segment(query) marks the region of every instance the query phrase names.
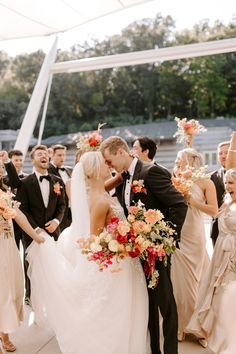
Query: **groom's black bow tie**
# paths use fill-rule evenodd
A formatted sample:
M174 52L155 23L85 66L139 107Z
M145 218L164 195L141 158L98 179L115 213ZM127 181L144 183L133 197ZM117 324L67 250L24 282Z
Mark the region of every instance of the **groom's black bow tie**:
M121 173L123 180L129 180L131 176L130 175L129 171L125 171Z
M44 181L42 180L45 179L49 181L51 180L51 179L50 175L41 175L39 178L40 182Z

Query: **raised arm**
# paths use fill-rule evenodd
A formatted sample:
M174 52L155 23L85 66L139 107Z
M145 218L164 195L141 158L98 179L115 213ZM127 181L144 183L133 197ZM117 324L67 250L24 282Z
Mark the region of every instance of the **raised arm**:
M7 184L13 189L18 188L21 184L22 182L18 175L14 165L13 164L9 158L8 155L7 151L0 151L0 155L2 159L7 173L8 179Z
M231 168L236 167L236 132L235 130L232 134L230 144L226 161L226 169L230 169Z
M199 181L199 186L204 190L205 198L205 202L204 202L194 199L190 196L188 203L203 212L209 215L214 217L217 215L218 211L218 206L216 193L216 189L214 183L210 180L206 180L202 181Z

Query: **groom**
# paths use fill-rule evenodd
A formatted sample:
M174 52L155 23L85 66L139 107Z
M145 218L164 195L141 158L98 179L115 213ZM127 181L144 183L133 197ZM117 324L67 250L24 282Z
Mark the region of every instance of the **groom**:
M185 217L187 210L187 206L183 197L172 185L169 172L163 166L142 162L135 157L130 156L129 148L126 142L121 138L116 136L112 136L102 142L100 149L106 162L109 167L113 168L118 172L127 171L127 178L116 188L116 194L127 216L129 206L135 204L140 199L147 209L159 209L164 215L166 220L170 221L175 225L176 233L176 240L178 241L180 237L180 233ZM164 266L163 262L157 261L157 267L159 274L159 285L153 290L149 288L149 327L151 338L151 344L152 354L161 354L159 339L159 309L163 318L164 354L178 354L178 348L177 336L178 326L177 310L170 278L170 272L169 268ZM133 180L144 180L144 185L148 194L140 193L134 193L131 188Z

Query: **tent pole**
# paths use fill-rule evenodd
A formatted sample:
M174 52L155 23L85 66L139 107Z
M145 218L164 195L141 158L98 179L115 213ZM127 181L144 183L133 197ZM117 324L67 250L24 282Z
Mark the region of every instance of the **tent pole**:
M49 81L51 68L55 62L57 51L57 38L56 38L49 53L46 55L34 88L28 107L17 138L14 149L21 150L24 156L26 155L30 142L37 120L38 116Z
M51 73L50 76L47 89L45 100L44 104L42 117L40 125L38 140L38 145L41 144L43 133L45 125L46 115L48 104L50 92L52 83L52 79L53 75Z

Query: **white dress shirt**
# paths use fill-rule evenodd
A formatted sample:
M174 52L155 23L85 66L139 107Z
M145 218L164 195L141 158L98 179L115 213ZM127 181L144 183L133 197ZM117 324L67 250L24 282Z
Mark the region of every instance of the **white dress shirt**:
M36 171L35 170L35 174L37 178L40 188L42 196L44 202L45 208L47 208L49 200L50 184L48 180L44 179L40 182L40 176L44 176ZM45 176L49 174L47 173L43 175Z
M131 186L133 178L134 171L137 163L138 161L139 160L135 157L129 167L128 171L130 175L130 178L126 180L126 182L124 194L126 208L128 209L130 205L130 200Z

